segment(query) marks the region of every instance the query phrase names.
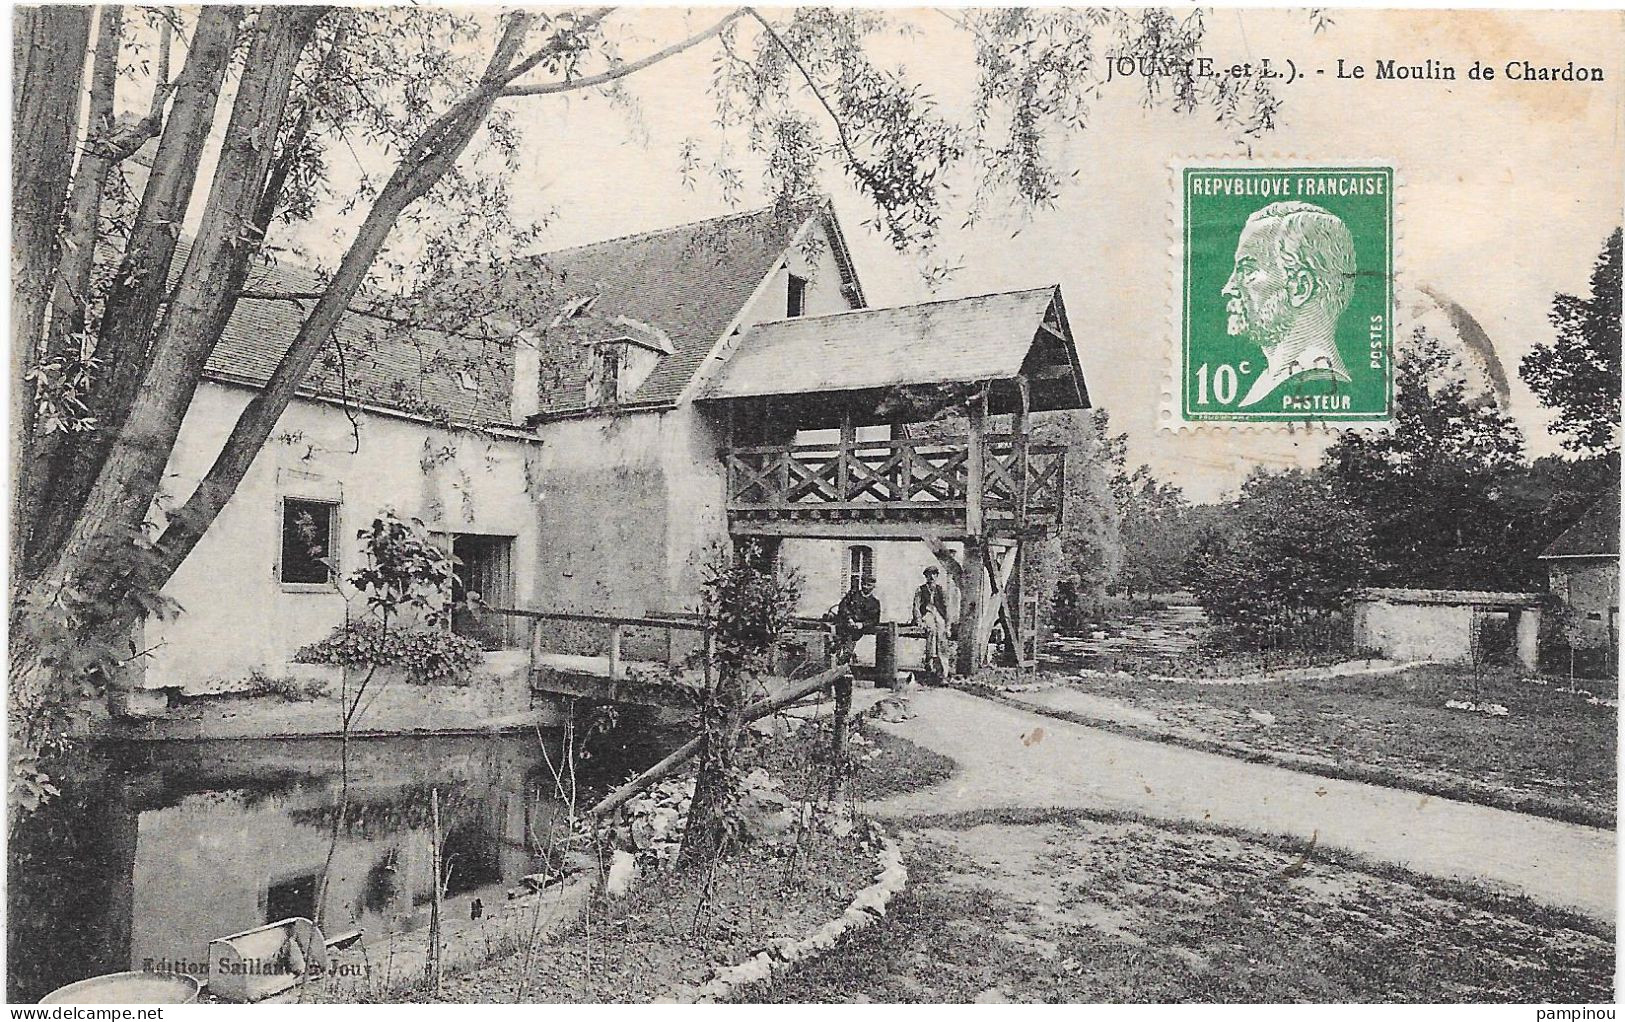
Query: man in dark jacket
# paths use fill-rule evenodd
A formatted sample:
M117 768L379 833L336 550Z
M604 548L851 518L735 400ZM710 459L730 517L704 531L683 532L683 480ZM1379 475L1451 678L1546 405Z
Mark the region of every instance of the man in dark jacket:
M875 579L866 576L859 580L855 579L852 586L842 599L836 609L835 632L838 643L838 658L847 661L852 660L855 643L865 634L873 633L881 619L881 604L874 595Z

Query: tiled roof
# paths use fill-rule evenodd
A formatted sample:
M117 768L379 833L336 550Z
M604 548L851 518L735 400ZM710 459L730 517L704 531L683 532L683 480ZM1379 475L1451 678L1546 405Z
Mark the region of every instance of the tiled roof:
M670 340L673 347L622 407L675 401L727 327L787 248L811 211L805 207L782 216L771 207L565 249L501 266L500 271L472 270L455 281L455 290L505 317L544 332L541 412L558 413L585 408L589 349L576 343L591 326L569 323L548 325L548 312L567 298L594 298L587 325L623 318L649 325ZM337 332L339 346L314 365L301 392L327 397L343 395L395 409L483 424L509 424L514 359L511 342L404 327L369 315L345 316ZM264 384L299 327L311 302L244 298L207 364L210 376L253 385ZM257 269L245 289L251 292L308 293L322 289L315 274L300 267ZM844 276L855 285L834 217L826 214ZM186 258L184 243L173 262L177 276Z
M1590 556L1617 557L1620 552L1621 513L1620 508L1620 488L1617 482L1573 524L1555 539L1540 556L1546 558Z
M1356 592L1352 598L1357 601L1377 601L1402 604L1435 604L1465 606L1530 605L1539 603L1543 597L1535 593L1391 588L1368 588Z
M348 399L439 419L484 425L511 425L510 404L513 357L511 342L408 328L369 315L349 314L340 321L334 340L312 367L300 390L304 395ZM313 300L242 298L206 365L206 376L253 386L264 384L296 335ZM245 285L245 292L268 294L311 294L324 286L312 271L298 267L255 268ZM190 248L184 238L172 263L172 276L182 272Z
M521 289L549 291L558 296L595 297L590 310L596 322L622 316L653 326L671 340L673 353L662 358L651 374L623 403L623 407L675 401L762 280L791 245L795 231L808 219L808 210L782 216L767 208L556 251L506 268L495 301L511 301ZM587 348L555 335L544 347L542 413L558 414L586 407ZM569 324L550 330L570 334Z
M1057 294L1054 286L1036 289L880 309L871 309L761 323L744 332L735 354L702 395L705 399L718 399L882 388L920 384L950 383L1012 378L1020 372Z

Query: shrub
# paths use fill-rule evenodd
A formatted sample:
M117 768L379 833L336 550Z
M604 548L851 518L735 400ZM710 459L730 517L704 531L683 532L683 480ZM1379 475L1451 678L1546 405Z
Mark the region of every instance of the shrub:
M239 693L246 696L276 696L288 702L312 701L327 695L329 690L328 683L321 679L302 680L286 676L272 676L256 670L250 674L247 686Z
M1190 587L1211 620L1246 645L1257 647L1334 647L1349 640L1341 612L1351 591L1369 584L1375 564L1371 527L1360 510L1323 475L1292 471L1278 474L1254 474L1224 512L1219 524L1200 541L1190 559Z
M472 670L483 661L482 649L478 643L441 629L413 628L391 628L375 620L361 620L338 627L326 638L302 648L295 655L294 662L335 664L355 668L400 668L408 681L420 684L467 685Z

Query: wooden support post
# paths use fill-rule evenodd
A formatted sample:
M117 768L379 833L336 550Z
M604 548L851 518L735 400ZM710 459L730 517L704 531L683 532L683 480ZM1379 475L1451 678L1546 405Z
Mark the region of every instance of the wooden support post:
M969 421L967 443L966 534L980 540L983 530L985 475L987 394L985 388L968 404Z
M983 564L983 540L977 536L971 536L965 543L963 577L955 673L967 678L975 674L981 664L984 637L982 628L983 612L983 582L985 570Z
M530 644L530 669L531 677L534 678L542 652L542 618L532 618L530 622L531 627Z
M1019 403L1013 417L1013 449L1014 513L1018 536L1012 553L1001 608L1015 608L1015 612L1006 611L1006 657L1009 666L1019 666L1021 660L1019 626L1019 610L1024 592L1023 577L1025 566L1025 543L1020 537L1029 526L1029 486L1030 386L1026 376L1017 376Z
M622 638L622 627L618 622L610 625L608 654L609 662L609 679L612 683L620 679L621 650Z
M983 584L984 568L983 504L985 476L987 394L984 388L969 404L968 413L966 507L966 539L964 551L964 567L956 662L956 673L966 678L974 675L981 665L983 638L982 622L984 614Z
M898 627L897 622L880 622L876 629L875 662L877 683L893 689L897 689L899 680L897 645Z
M856 440L856 432L850 409L843 410L837 465L837 498L841 503L852 499L850 492L850 464Z
M832 714L831 749L831 770L829 780L828 797L832 802L838 798L843 788L848 770L848 743L850 728L850 713L853 689L852 675L849 671L833 680L834 705Z
M1015 491L1013 495L1017 530L1026 528L1029 500L1029 460L1028 455L1030 427L1029 411L1030 405L1030 388L1026 377L1017 377L1019 403L1013 415L1012 437L1013 464L1011 473Z

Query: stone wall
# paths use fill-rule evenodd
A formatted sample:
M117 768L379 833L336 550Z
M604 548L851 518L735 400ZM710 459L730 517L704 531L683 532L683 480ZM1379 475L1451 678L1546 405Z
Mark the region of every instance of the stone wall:
M1444 662L1466 662L1472 658L1471 638L1475 620L1475 605L1464 602L1412 602L1379 598L1356 601L1353 611L1354 642L1358 647L1378 650L1385 657L1402 661L1425 660ZM1534 668L1540 613L1537 607L1522 607L1510 611L1486 608L1484 614L1506 616L1516 658L1526 666Z

